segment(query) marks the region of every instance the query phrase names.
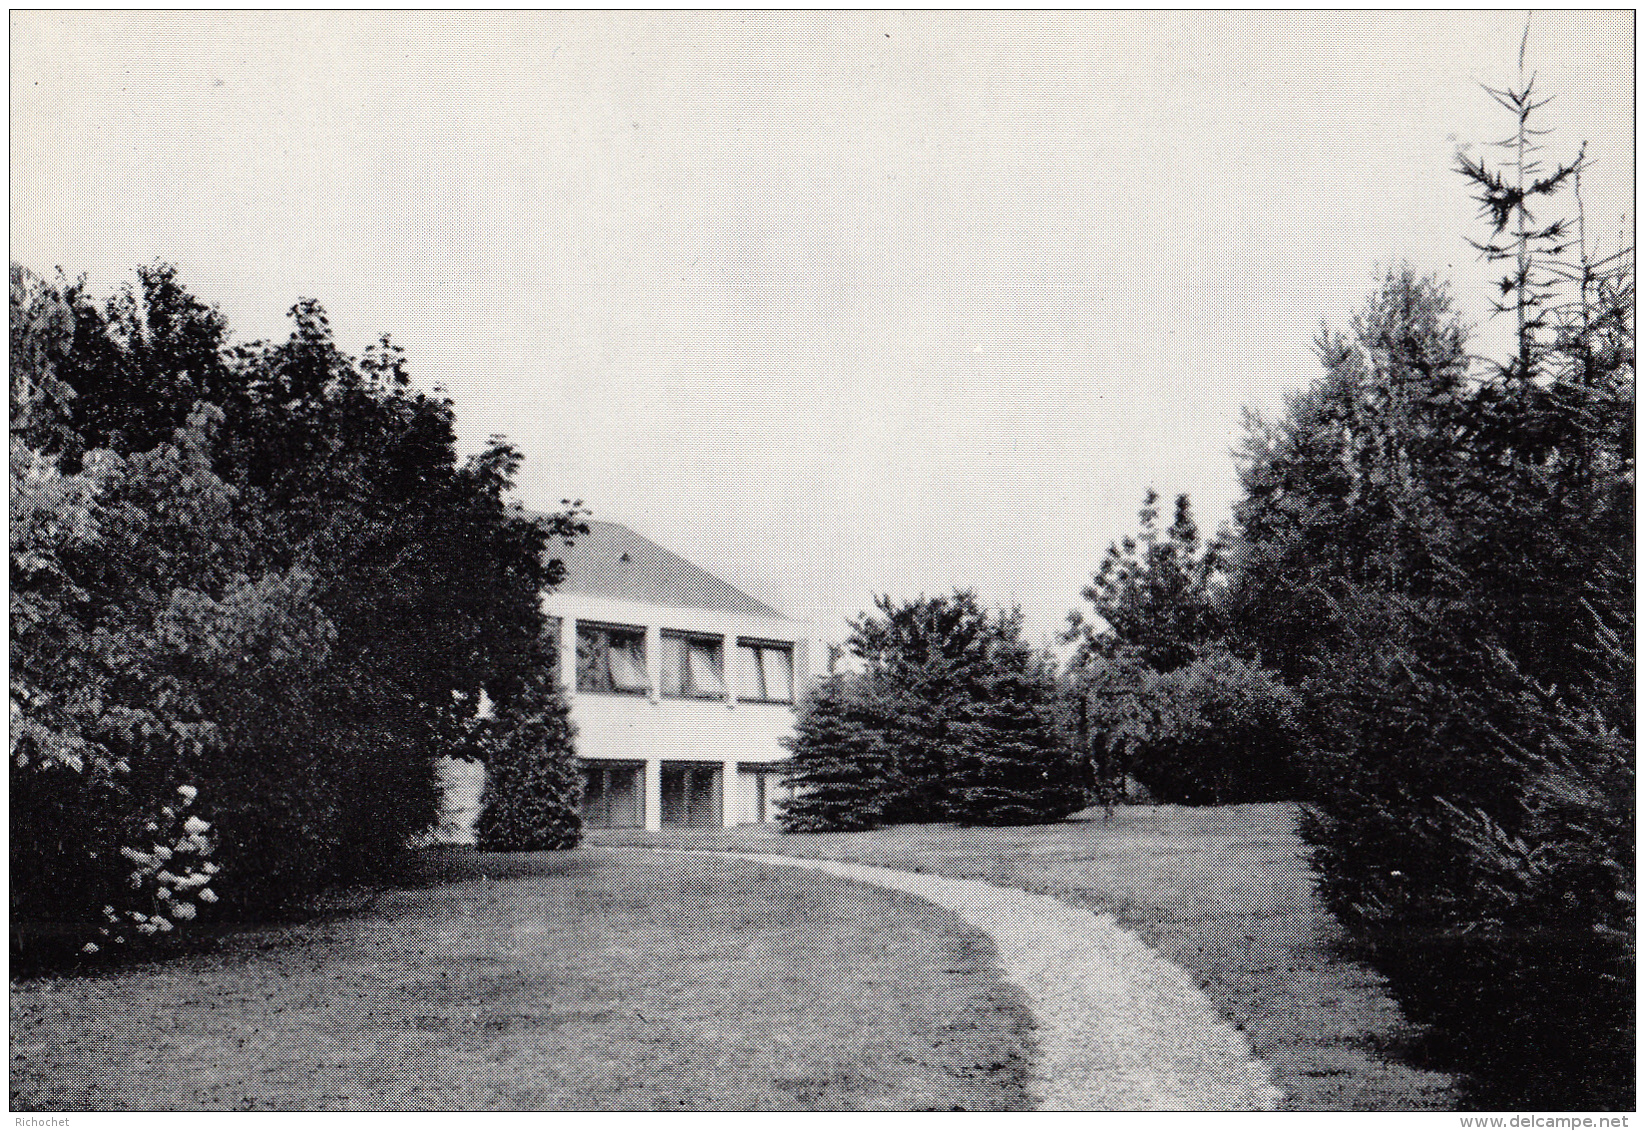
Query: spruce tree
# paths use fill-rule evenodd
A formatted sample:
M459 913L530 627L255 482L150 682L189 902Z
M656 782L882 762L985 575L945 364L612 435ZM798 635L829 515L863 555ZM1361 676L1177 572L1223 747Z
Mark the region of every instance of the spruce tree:
M882 824L956 821L968 824L1023 824L1059 820L1084 804L1077 768L1059 733L1056 681L1048 665L1021 641L1021 611L989 611L970 590L897 604L887 597L877 599L878 615L865 615L854 621L850 647L866 667L859 675L830 677L813 692L797 723L788 783L798 791L780 817L787 831L862 829Z
M779 821L786 832L850 831L876 827L884 816L886 762L883 713L874 701L872 689L861 676L841 675L829 675L815 686L800 710L794 737L786 742L792 753L784 783L797 792L780 806Z
M888 823L945 821L952 818L956 761L969 742L976 702L983 693L986 665L996 630L995 622L972 590L941 597L922 597L899 605L886 595L875 601L880 615L866 615L854 621L850 648L867 665L865 676L876 690L881 713L880 727L887 749L884 818Z
M1064 743L1057 724L1057 694L1054 676L1047 664L1020 640L1020 613L1000 614L998 634L981 669L967 724L961 729L950 809L951 820L970 825L1021 825L1058 821L1083 806L1085 798L1074 761Z

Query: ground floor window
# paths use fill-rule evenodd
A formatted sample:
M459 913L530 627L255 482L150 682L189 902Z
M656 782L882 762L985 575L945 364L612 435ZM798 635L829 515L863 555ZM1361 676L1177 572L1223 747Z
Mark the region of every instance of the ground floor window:
M663 827L688 827L717 828L722 826L721 766L711 763L663 762L661 773L661 803L660 822Z
M781 803L793 794L782 782L788 768L785 762L739 764L728 799L723 765L715 762L664 761L661 765L659 826L666 828L723 828L728 804L732 825L760 824L778 820ZM584 793L581 811L585 827L597 829L645 828L645 762L586 760L582 762Z
M760 824L776 820L780 814L779 804L792 795L792 790L782 784L786 770L782 764L746 764L739 765L735 818L737 824Z
M581 812L585 826L592 828L643 828L644 769L642 763L628 763L585 761L583 765L584 795Z

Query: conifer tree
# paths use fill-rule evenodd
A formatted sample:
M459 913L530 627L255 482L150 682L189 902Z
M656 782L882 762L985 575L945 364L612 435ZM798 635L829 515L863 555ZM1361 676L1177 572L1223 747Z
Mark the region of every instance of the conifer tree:
M1074 761L1058 730L1056 680L1049 666L1020 639L1020 612L1000 616L999 633L987 658L958 750L949 816L958 823L976 825L1021 825L1060 820L1084 805L1085 797Z
M957 591L951 595L896 603L887 595L876 600L878 615L866 615L854 621L850 648L865 664L881 710L881 731L889 752L883 781L885 821L895 823L951 820L956 761L967 744L975 741L973 715L985 681L986 667L996 632L993 620L972 591Z
M1094 617L1081 610L1070 611L1064 641L1078 644L1077 665L1093 657L1111 656L1119 647L1127 649L1154 672L1169 672L1191 661L1198 647L1219 636L1220 628L1216 598L1223 551L1220 537L1202 543L1188 494L1177 495L1172 525L1162 534L1159 529L1159 495L1149 488L1139 511L1140 534L1110 545L1100 567L1082 593Z
M860 674L830 678L818 687L797 724L789 782L798 791L781 818L790 831L858 829L885 823L958 821L969 824L1018 824L1059 820L1084 803L1076 767L1060 737L1055 676L1021 639L1022 618L1019 610L989 612L969 590L898 604L885 596L876 601L879 615L865 615L854 622L851 649L866 666Z
M779 820L785 832L851 831L872 828L880 823L884 814L886 758L883 715L872 699L872 690L860 676L837 674L818 682L802 706L793 737L786 742L792 753L784 783L797 792L780 806Z
M1504 167L1461 162L1492 229L1484 254L1511 267L1499 283L1499 312L1514 318L1513 356L1470 374L1464 336L1434 284L1392 279L1356 327L1356 341L1321 340L1326 379L1292 403L1281 426L1252 437L1227 608L1244 644L1293 682L1306 704L1311 799L1302 824L1326 903L1412 1020L1428 1026L1427 1053L1465 1075L1469 1103L1494 1108L1631 1109L1634 1105L1634 517L1632 248L1601 257L1575 224L1532 217L1529 202L1579 188L1584 157L1552 168L1535 164L1533 114L1541 105L1521 67L1520 84L1491 94L1517 118Z
M571 848L581 841L581 774L573 752L574 730L567 704L552 666L544 662L527 674L510 702L501 705L480 743L487 773L476 830L478 846L482 851L537 851Z

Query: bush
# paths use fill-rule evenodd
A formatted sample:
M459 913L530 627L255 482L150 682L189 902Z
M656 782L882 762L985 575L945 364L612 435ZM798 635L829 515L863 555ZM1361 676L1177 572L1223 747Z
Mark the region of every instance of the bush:
M1504 653L1499 651L1383 666L1355 673L1361 694L1344 722L1356 736L1356 756L1326 755L1316 771L1329 792L1306 811L1304 826L1327 904L1365 949L1412 1020L1433 1026L1430 1050L1469 1073L1475 1098L1486 1106L1629 1109L1633 1106L1633 791L1631 739L1596 710L1527 681Z
M225 506L231 494L205 462L213 413L199 412L165 447L125 459L91 452L75 475L14 437L11 464L12 525L10 794L12 951L27 962L47 961L68 951L111 952L108 906L124 917L133 886L149 882L133 872L131 852L142 854L148 877L175 872L164 860L205 850L196 828L170 836L173 820L210 827L232 795L219 787L237 763L223 743L232 726L227 712L212 710L211 685L236 686L253 717L265 717L269 687L291 673L255 669L256 657L283 642L287 664L324 664L324 622L301 583L258 601L245 596L258 588L235 571L237 546ZM201 909L191 909L149 931L118 919L133 938L179 928ZM199 791L206 816L177 817ZM170 894L176 882L154 884Z
M1111 797L1138 789L1155 803L1232 804L1300 798L1304 789L1299 758L1303 732L1299 698L1271 672L1217 644L1201 649L1195 659L1168 673L1155 672L1132 649L1118 648L1105 655L1090 653L1070 673L1070 695L1083 701L1087 728L1092 736L1098 790Z
M13 964L57 961L72 955L93 938L102 918L99 909L122 892L124 863L117 855L123 825L136 806L122 786L107 775L91 775L60 764L18 767L14 760L9 780L11 949ZM55 835L38 835L41 828L61 830Z
M1297 799L1301 789L1297 760L1300 735L1297 697L1266 670L1217 646L1185 666L1154 679L1148 692L1150 725L1133 758L1131 770L1155 797L1170 802L1217 805Z
M102 909L104 924L97 929L97 938L82 945L83 954L95 955L107 948L123 948L145 939L163 937L179 927L196 920L202 909L218 902L218 896L210 885L220 866L208 859L215 847L208 823L187 812L199 793L195 787L185 784L177 788L175 797L152 813L129 838L137 843L122 846L119 853L130 869L124 893Z

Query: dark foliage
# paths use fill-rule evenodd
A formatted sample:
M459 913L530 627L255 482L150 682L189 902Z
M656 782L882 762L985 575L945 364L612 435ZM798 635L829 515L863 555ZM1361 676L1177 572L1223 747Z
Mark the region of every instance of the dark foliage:
M1435 610L1452 607L1462 582L1452 552L1450 515L1462 500L1463 455L1457 444L1467 370L1466 335L1444 285L1403 268L1391 272L1346 335L1322 332L1315 344L1326 374L1306 392L1289 397L1287 414L1277 423L1249 417L1240 478L1245 496L1234 510L1239 536L1229 551L1230 572L1224 606L1231 632L1295 687L1316 673L1320 656L1357 639L1391 639L1406 619L1400 601L1418 601Z
M1524 677L1500 648L1484 655L1452 654L1383 674L1350 673L1361 699L1345 711L1356 741L1324 754L1315 772L1334 786L1310 809L1305 825L1327 902L1377 965L1413 1019L1434 1026L1430 1049L1471 1074L1476 1102L1488 1107L1631 1108L1633 1069L1633 754L1631 736L1605 720L1603 712L1559 697Z
M1274 426L1253 422L1226 607L1237 636L1298 690L1307 708L1310 803L1304 824L1326 900L1413 1018L1432 1026L1432 1049L1469 1075L1481 1105L1587 1109L1633 1107L1633 408L1631 255L1600 261L1523 223L1503 252L1517 264L1506 290L1518 323L1516 356L1482 379L1468 377L1465 337L1441 285L1393 272L1346 337L1321 336L1325 376ZM1487 185L1471 167L1463 170L1490 194L1496 236L1545 188L1533 169L1517 169ZM1580 164L1549 174L1548 191L1580 175Z
M863 673L826 682L802 717L794 745L794 782L803 790L786 808L784 824L795 831L871 827L880 823L959 821L976 824L1013 824L1060 820L1084 803L1076 769L1059 734L1054 676L1022 643L1020 613L988 613L969 591L897 604L887 597L877 599L879 614L858 617L849 645L865 666Z
M1139 785L1154 802L1196 805L1235 804L1294 799L1302 795L1303 783L1298 751L1303 735L1298 697L1271 672L1216 643L1203 648L1196 659L1166 674L1154 671L1129 649L1116 649L1106 656L1092 656L1069 670L1066 694L1075 704L1073 712L1083 714L1088 771L1105 803L1123 800Z
M397 350L385 340L357 361L336 350L320 306L305 299L293 308L294 331L286 343L230 346L221 316L186 293L167 266L140 270L140 286L98 306L80 284L48 283L12 270L12 793L13 945L35 927L71 934L121 898L121 849L153 855L154 835L143 823L182 786L199 793L194 820L208 823L223 912L255 915L389 862L436 819L438 754L473 754L474 715L484 689L505 700L527 666L542 625L538 594L557 574L542 554L548 538L578 533L575 510L540 523L509 513L502 500L520 456L500 439L466 463L457 459L451 403L413 389Z
M486 727L481 741L486 777L477 824L478 847L484 851L541 851L574 847L581 841L582 780L574 749L574 731L568 705L549 663L536 664Z
M1066 639L1079 644L1076 667L1087 657L1113 654L1123 648L1154 672L1170 672L1190 661L1200 647L1221 636L1216 583L1222 555L1220 539L1202 545L1187 494L1177 496L1173 523L1162 538L1157 528L1159 496L1150 488L1139 511L1140 534L1110 545L1099 570L1082 592L1096 618L1090 621L1080 610L1070 612Z
M797 792L781 805L779 820L785 832L852 831L875 827L881 822L885 800L884 782L888 759L885 718L874 698L872 683L854 675L835 674L815 683L799 710L794 736L785 742L791 752L784 781Z
M1131 771L1157 801L1196 805L1249 803L1293 799L1301 795L1302 783L1297 757L1301 736L1297 697L1269 672L1221 647L1210 648L1189 664L1154 679L1149 689L1150 726L1131 758Z
M884 742L890 751L882 781L884 820L890 823L939 821L951 818L956 762L962 746L975 738L969 717L980 694L992 644L997 635L989 615L972 592L962 591L947 597L923 598L899 604L884 595L876 600L880 615L860 615L853 623L849 647L866 665L865 677L871 682L883 719Z
M200 401L228 410L235 382L225 350L228 330L222 315L185 291L172 266L160 263L137 268L138 288L127 287L100 304L81 280L44 288L41 298L65 307L70 338L57 358L56 377L72 392L62 432L50 439L32 435L31 442L49 454L60 456L65 470L77 470L81 457L89 451L108 450L123 454L151 450L169 441Z
M968 739L958 745L949 818L959 823L974 825L1014 825L1044 823L1064 817L1085 805L1085 793L1076 767L1059 726L1056 679L1044 657L1036 654L1022 642L1005 616L971 710Z
M1177 497L1173 524L1162 537L1158 529L1158 496L1150 489L1139 512L1140 533L1112 546L1083 594L1095 617L1073 610L1063 639L1077 645L1065 679L1090 778L1107 804L1123 798L1136 783L1157 801L1192 804L1251 802L1296 797L1295 743L1298 735L1290 693L1261 666L1231 653L1226 646L1222 572L1225 549L1221 536L1202 546L1187 494Z
M1154 722L1155 713L1151 693L1158 676L1127 649L1112 649L1104 653L1085 649L1067 666L1062 681L1064 729L1094 799L1110 810L1117 803L1134 800L1141 784L1132 774Z

